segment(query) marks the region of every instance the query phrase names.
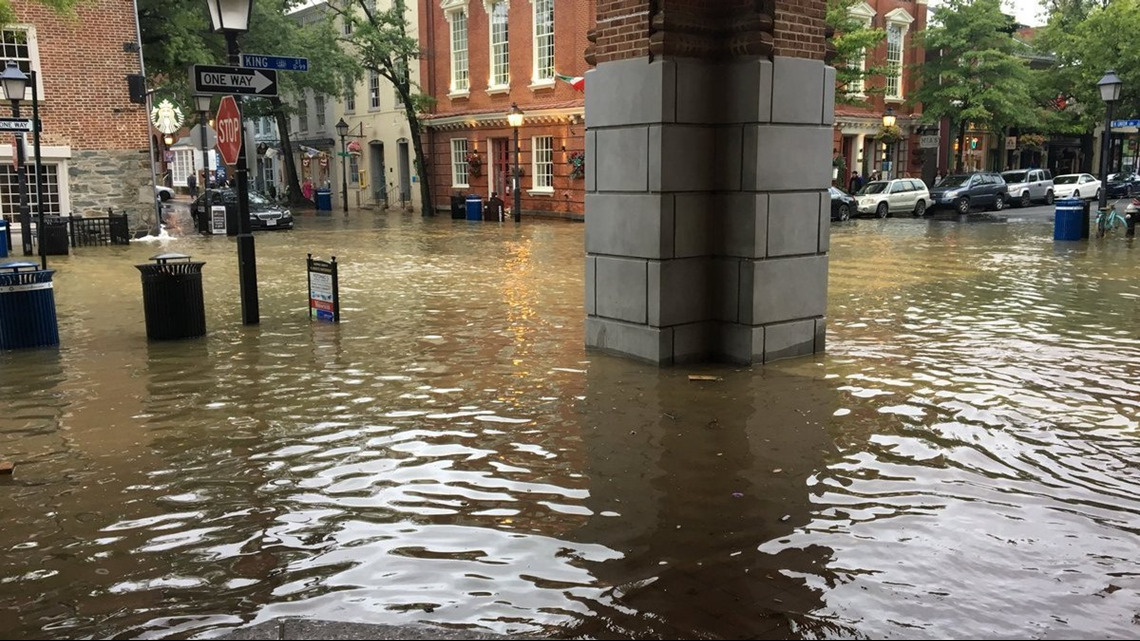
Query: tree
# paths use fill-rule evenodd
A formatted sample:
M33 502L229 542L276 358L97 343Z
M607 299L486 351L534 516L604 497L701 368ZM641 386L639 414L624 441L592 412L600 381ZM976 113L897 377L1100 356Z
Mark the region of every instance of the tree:
M406 0L391 0L391 6L386 9L375 8L376 3L369 0L345 0L343 8L329 4L345 21L352 24L351 33L342 38L355 53L362 68L376 73L390 82L395 89L407 119L414 150L416 172L419 176L423 216L435 215L426 168L426 157L422 139L423 124L419 116L431 106L432 98L420 92L420 87L409 75L409 61L423 57L414 29L407 21Z
M947 117L957 127L958 148L956 171L962 171L967 123L1003 137L1006 128L1034 121L1028 61L1015 55L1017 44L1012 37L1013 23L1001 10L1000 0L946 0L945 4L933 10L932 27L925 32L924 45L931 54L920 69L921 86L911 97L912 102L923 104L923 119L931 123Z
M68 14L73 12L75 7L85 0L36 0L41 4L49 7L62 14ZM11 5L11 0L0 0L0 25L6 25L18 22L18 18Z
M884 86L869 86L867 80L876 76L883 76L889 71L884 61L873 61L867 57L886 37L885 31L871 26L851 13L852 8L863 0L828 0L826 18L826 24L834 30L835 34L831 39L836 51L834 62L836 69L836 101L845 104L862 104L867 96L884 92ZM852 90L861 87L862 91L856 92Z

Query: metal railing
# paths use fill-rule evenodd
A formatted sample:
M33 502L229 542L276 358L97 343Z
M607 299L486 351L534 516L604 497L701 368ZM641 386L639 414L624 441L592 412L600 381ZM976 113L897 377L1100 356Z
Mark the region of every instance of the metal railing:
M69 226L70 243L72 247L114 245L129 245L130 236L127 213L115 215L112 210L108 208L108 215L103 217L75 217L70 215L66 218Z

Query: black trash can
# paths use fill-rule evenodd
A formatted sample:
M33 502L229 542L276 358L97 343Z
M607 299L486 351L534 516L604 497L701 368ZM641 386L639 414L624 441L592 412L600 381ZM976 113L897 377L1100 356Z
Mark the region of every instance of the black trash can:
M52 276L55 270L41 270L37 263L18 261L0 263L0 349L6 350L53 346L57 346L59 342Z
M463 219L466 217L465 204L465 198L463 194L459 193L450 196L451 219Z
M40 231L40 240L44 245L44 254L51 256L64 256L69 254L69 242L68 223L62 216L44 216L44 229Z
M150 258L155 264L136 265L141 274L147 337L152 340L169 340L198 337L206 335L206 328L202 279L202 268L205 263L190 261L190 256L176 253L163 253Z

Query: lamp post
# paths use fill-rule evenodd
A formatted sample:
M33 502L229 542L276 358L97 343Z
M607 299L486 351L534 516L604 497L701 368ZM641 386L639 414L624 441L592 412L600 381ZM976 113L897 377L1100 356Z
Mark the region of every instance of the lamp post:
M194 94L194 101L195 107L199 115L200 140L202 153L203 176L200 184L204 198L204 211L199 213L204 219L205 223L198 221L199 232L203 230L203 224L208 231L212 222L212 213L210 187L209 181L210 169L208 141L208 127L209 115L212 104L212 96L205 94Z
M1101 155L1100 178L1101 182L1099 206L1102 210L1107 207L1109 152L1111 141L1111 131L1113 107L1115 102L1119 99L1123 83L1113 70L1108 70L1098 83L1101 96L1106 105L1106 117L1101 149Z
M896 126L897 119L892 108L888 107L882 117L882 124L884 129ZM885 178L890 180L893 167L893 142L887 142L887 149L886 158L889 163Z
M23 253L26 257L33 254L30 231L31 219L28 198L28 191L23 133L16 132L16 153L18 184L18 209L22 230L21 234ZM9 60L4 71L0 74L0 78L6 98L11 102L13 118L20 118L20 102L24 97L28 82L28 76L22 72L15 61ZM43 242L43 229L39 229L41 245Z
M259 323L259 316L255 248L250 222L247 154L249 149L242 148L239 154L235 169L237 186L239 230L237 239L242 316L243 324L254 325ZM230 66L240 66L240 52L237 41L237 36L248 31L251 17L253 0L205 0L214 30L225 34ZM241 97L235 96L240 113ZM243 124L241 135L243 142L245 137Z
M521 222L521 197L520 190L521 184L519 158L520 160L519 129L524 121L524 113L517 105L517 103L512 103L511 109L508 113L508 122L514 131L514 144L515 148L514 165L514 173L512 189L513 195L513 218L516 223Z
M342 117L335 126L335 130L340 138L342 150L341 154L342 162L342 192L343 210L346 215L348 212L348 198L347 194L348 186L347 176L348 158L349 158L346 146L346 139L348 132L349 126Z

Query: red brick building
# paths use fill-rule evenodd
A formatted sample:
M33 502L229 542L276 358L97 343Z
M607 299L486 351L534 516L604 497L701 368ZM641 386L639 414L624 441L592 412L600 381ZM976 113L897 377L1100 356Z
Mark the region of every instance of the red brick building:
M37 70L41 118L43 122L42 145L46 182L45 214L105 212L107 208L145 215L153 212L148 136L150 124L144 105L130 103L126 76L141 72L135 9L132 0L90 0L78 4L74 15L62 15L34 0L11 0L18 21L0 29L4 57L17 61L23 71ZM16 171L12 168L13 146L10 134L0 145L0 210L6 218L15 219L18 207ZM22 116L31 117L31 90L20 106ZM29 178L32 182L32 147L30 134L27 142ZM31 188L32 210L35 214L35 190ZM4 115L10 115L10 105L4 100Z
M595 3L582 0L419 0L420 42L427 56L420 65L421 85L437 101L426 119L425 148L428 177L437 209L446 209L453 193L476 194L486 198L496 191L511 207L511 179L514 161L513 131L508 125L506 115L514 102L525 112L525 125L520 129L521 205L524 214L582 218L584 210L585 179L570 162L574 154L584 154L584 94L557 76L581 77L588 68L582 55L588 44L585 34L594 21Z
M863 177L875 172L889 173L892 177L924 177L924 173L934 174L935 166L927 167L927 153L920 149L919 141L921 106L907 103L917 85L917 69L925 61L925 49L918 44L917 35L927 27L927 0L866 0L852 7L853 17L886 32L886 38L874 51L870 51L860 60L847 61L847 64L883 64L896 70L894 74L867 79L864 86L859 85L843 88L849 97L861 101L857 105L837 104L835 115L834 148L837 155L843 159L842 168L835 172L836 184L844 187L849 184L851 172L857 170ZM888 107L893 110L902 133L902 139L885 147L879 138L884 113ZM870 86L884 90L873 95L867 90Z

